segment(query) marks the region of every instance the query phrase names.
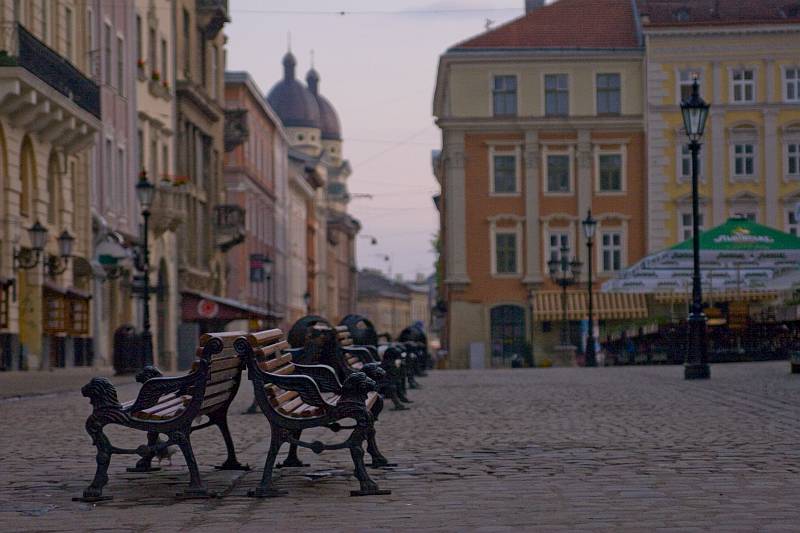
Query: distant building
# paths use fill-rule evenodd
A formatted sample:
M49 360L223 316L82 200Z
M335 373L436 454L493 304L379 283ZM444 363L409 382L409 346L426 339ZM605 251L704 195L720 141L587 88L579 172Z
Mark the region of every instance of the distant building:
M31 0L1 3L3 60L0 64L0 232L0 370L43 369L94 364L90 297L93 287L91 205L92 193L91 160L102 129L101 102L96 52L100 37L93 29L98 12L91 7L92 2ZM28 230L37 222L47 230L42 254L35 254ZM59 259L58 238L66 230L75 240L68 262ZM120 139L130 140L124 124ZM115 85L117 77L102 82Z
M374 324L378 334L388 333L392 339L396 339L402 330L412 324L412 290L404 283L389 279L377 270L365 269L358 272L358 301L357 312L366 317Z
M431 290L431 278L418 273L415 281L405 283L409 289L411 298L410 305L410 324L421 323L426 333L430 333L431 329L431 310L433 306Z
M296 58L289 52L283 58L283 79L274 85L266 98L280 118L286 130L289 144L288 231L288 322L292 323L303 315L312 312L336 321L355 309L355 254L356 236L361 224L348 214L346 208L350 198L346 183L350 170L349 162L343 158L343 146L339 119L333 106L319 91L320 76L313 67L306 75L307 86L296 78Z
M291 326L286 321L288 272L286 203L288 196L288 146L286 133L280 121L249 74L245 72L225 72L226 135L225 176L228 201L245 209L245 242L228 253L228 273L227 296L252 307L251 329Z
M558 340L559 309L548 304L560 301L559 292L548 276L547 262L564 254L586 262L587 250L580 223L590 209L599 223L594 251L594 279L601 280L641 258L645 251L645 139L643 113L643 43L632 0L562 0L542 7L543 2L526 2L526 15L451 47L440 58L433 110L442 133L442 151L433 157L434 171L443 191L437 202L442 216L443 299L447 312L445 336L451 367L468 367L470 346L483 343L484 364L506 364L514 354L522 354L530 341L547 352ZM572 308L586 291L571 292L568 303ZM572 344L580 346L579 328L572 327Z

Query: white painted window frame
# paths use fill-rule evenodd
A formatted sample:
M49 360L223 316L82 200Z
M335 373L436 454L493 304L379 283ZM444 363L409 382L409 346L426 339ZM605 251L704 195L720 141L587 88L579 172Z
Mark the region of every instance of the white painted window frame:
M514 226L506 226L498 227L496 221L492 221L490 227L491 276L495 278L504 278L509 279L520 278L523 274L523 262L522 258L523 254L522 241L522 222L518 219ZM512 273L497 273L497 252L496 239L498 234L512 234L515 236L516 256L516 272Z
M690 207L686 208L683 208L678 211L678 222L677 226L678 234L678 242L682 242L688 239L692 238L693 229L691 221L692 211ZM704 231L705 222L706 217L703 209L699 210L700 221L699 228L700 232ZM690 222L688 226L683 223L684 216L689 216ZM688 231L687 236L683 236Z
M682 99L681 96L681 89L683 85L687 85L691 86L692 82L691 77L692 73L698 73L698 81L700 94L702 95L704 91L705 73L705 68L676 68L675 73L675 84L676 104L680 104ZM688 80L685 82L680 78L684 73L688 76Z
M611 117L623 115L624 90L625 84L625 77L623 72L619 71L610 71L606 69L604 70L594 70L592 78L594 99L593 100L593 115L604 117ZM616 113L607 113L599 114L597 103L598 103L598 92L597 79L599 75L612 75L614 74L618 75L620 80L619 93L619 111Z
M565 197L574 196L575 192L575 149L574 145L569 145L568 149L555 149L551 148L547 145L543 145L541 161L542 161L542 190L544 195L550 197ZM551 155L557 155L561 156L565 155L569 157L569 163L568 167L569 173L569 191L565 192L556 191L552 192L548 190L549 173L548 158Z
M784 207L784 215L783 219L784 227L784 231L791 234L794 229L794 236L800 236L800 220L796 220L793 225L790 219L794 217L794 206Z
M544 249L542 254L543 262L543 272L548 272L548 263L551 258L551 253L553 250L550 243L552 237L557 235L558 237L566 235L567 239L567 244L570 254L574 256L574 240L573 236L574 224L570 223L569 227L559 227L553 228L547 227L544 231L543 247ZM560 257L560 243L559 245L559 259Z
M488 116L500 119L519 116L520 114L520 76L518 72L514 71L493 71L489 73L489 78L488 83L489 87L488 110ZM496 77L504 77L506 76L512 76L516 78L515 105L515 113L511 114L502 114L496 115L494 109L494 85Z
M796 128L784 130L782 138L782 149L783 155L782 162L784 182L800 181L800 129ZM798 159L796 169L796 173L790 175L789 166L790 155ZM790 145L797 145L797 152L791 155L789 149Z
M602 275L609 275L614 274L625 269L627 265L627 244L628 242L627 227L626 223L618 226L598 227L596 245L597 253L597 272ZM620 270L608 270L604 268L603 261L603 254L604 250L603 241L603 236L607 234L613 234L620 233L620 242L619 246L620 252Z
M748 128L747 126L743 129L747 131L736 131L737 127L735 126L729 129L729 170L730 182L758 182L760 178L761 166L759 144L760 141L757 127ZM736 155L735 151L737 145L749 145L753 145L753 151L752 155L753 161L753 174L736 174Z
M574 108L574 103L572 100L573 91L572 82L572 77L569 72L559 71L548 71L541 74L541 93L542 97L541 106L541 116L551 118L567 118L571 116L572 111ZM546 101L547 94L546 81L546 76L554 76L552 75L559 76L561 75L566 76L567 84L567 113L565 114L548 115Z
M783 65L781 68L781 75L782 97L784 103L800 103L800 66L796 65ZM789 81L787 78L787 70L792 70L796 71L796 77L793 81L795 88L795 96L792 100L788 96L788 89Z
M522 166L521 146L518 144L491 144L488 148L489 184L489 195L493 197L517 197L521 195L522 184L521 180ZM494 160L495 156L513 156L515 159L515 192L499 192L495 191L495 169ZM513 148L513 150L508 150L508 148Z
M602 148L598 145L594 145L594 155L593 153L595 174L594 179L594 193L598 196L618 196L627 194L627 145L622 145L615 149ZM603 191L600 187L600 157L603 155L621 155L621 189L618 191Z
M729 84L729 103L732 105L750 105L756 103L758 98L757 92L758 86L757 82L759 74L758 67L745 65L744 66L728 67ZM752 100L734 100L735 91L734 87L738 85L742 87L742 97L746 92L746 86L752 85ZM753 80L734 80L734 74L739 71L743 72L748 71L752 71L753 75Z

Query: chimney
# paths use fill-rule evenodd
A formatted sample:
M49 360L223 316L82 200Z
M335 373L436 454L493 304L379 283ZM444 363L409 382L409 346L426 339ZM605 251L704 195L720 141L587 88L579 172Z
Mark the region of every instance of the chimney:
M544 6L546 0L525 0L525 13L527 14L532 12L539 8Z

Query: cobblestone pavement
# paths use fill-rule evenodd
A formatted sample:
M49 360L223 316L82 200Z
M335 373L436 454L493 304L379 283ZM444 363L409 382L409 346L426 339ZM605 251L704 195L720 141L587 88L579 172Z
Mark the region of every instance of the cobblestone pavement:
M246 379L232 410L232 429L241 458L255 467L251 472L219 472L211 467L224 456L222 441L214 428L196 433L193 439L205 481L225 495L220 499L179 501L173 496L187 478L179 453L160 473L126 474L133 457L114 456L106 491L114 500L96 505L72 502L94 475L94 454L82 426L90 405L78 392L0 402L0 529L11 531L215 531L404 530L408 529L504 531L679 531L762 532L798 531L800 520L800 376L790 376L787 362L715 365L709 382L684 382L681 366L432 372L412 394L413 409L405 412L386 411L379 422L378 434L384 453L400 466L375 472L374 479L392 495L352 499L348 491L357 487L346 450L302 455L313 466L279 472L276 485L291 492L282 499L256 500L245 497L260 477L267 444L265 417L239 415L253 396ZM137 445L143 436L117 430L110 435L117 445ZM122 400L135 396L136 383L119 386Z
M112 377L114 373L113 369L109 367L100 368L82 367L74 367L43 371L16 371L0 372L0 400L10 398L16 398L79 390L81 386L94 376ZM115 384L129 383L134 381L133 374L114 378Z

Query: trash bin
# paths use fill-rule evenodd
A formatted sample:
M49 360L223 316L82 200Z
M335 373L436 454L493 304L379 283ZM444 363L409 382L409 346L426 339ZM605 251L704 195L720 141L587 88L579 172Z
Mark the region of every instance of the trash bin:
M140 342L133 325L127 324L118 327L115 331L113 341L113 366L117 375L134 373L141 368L140 355L141 351L140 346Z

